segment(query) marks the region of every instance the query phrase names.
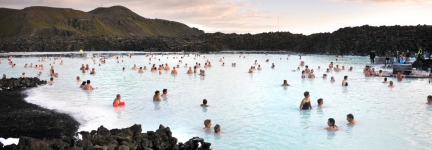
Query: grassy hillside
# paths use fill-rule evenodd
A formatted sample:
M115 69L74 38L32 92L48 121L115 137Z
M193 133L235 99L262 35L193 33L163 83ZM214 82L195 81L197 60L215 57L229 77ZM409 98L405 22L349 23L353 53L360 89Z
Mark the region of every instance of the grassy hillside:
M0 37L12 37L35 36L99 36L103 35L120 36L170 36L168 37L187 35L199 35L203 33L197 29L191 28L181 23L156 19L148 19L140 16L126 8L121 6L115 6L107 8L98 8L89 12L85 12L77 10L62 8L38 7L30 7L19 10L0 8Z

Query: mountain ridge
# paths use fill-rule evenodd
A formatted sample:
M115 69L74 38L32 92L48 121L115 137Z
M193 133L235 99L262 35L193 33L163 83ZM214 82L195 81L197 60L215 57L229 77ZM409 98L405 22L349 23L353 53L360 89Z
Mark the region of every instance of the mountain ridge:
M150 19L140 16L127 8L122 6L100 7L87 12L66 8L59 8L40 6L32 6L19 10L7 8L0 8L0 37L14 37L37 36L100 36L104 35L115 36L165 36L169 37L180 36L197 36L205 32L195 28L191 28L184 24L177 22L158 19Z

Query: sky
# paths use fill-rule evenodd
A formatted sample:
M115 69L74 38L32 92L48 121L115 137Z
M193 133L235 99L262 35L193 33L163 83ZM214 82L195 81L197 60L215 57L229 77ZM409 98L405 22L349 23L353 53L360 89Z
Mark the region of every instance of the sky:
M183 23L191 27L195 27L205 31L207 33L221 32L226 33L256 33L281 31L309 35L315 33L332 32L344 27L350 27L366 25L376 26L411 25L416 25L421 24L432 25L432 0L0 0L0 7L20 9L32 6L46 6L53 7L70 8L87 12L98 7L108 7L116 5L124 6L130 9L136 13L146 18L155 18L169 20Z

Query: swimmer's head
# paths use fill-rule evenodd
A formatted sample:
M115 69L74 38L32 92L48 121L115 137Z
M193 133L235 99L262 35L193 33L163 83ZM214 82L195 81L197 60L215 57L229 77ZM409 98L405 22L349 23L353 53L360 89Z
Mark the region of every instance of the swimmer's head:
M167 89L163 89L163 93L166 94L167 93Z
M157 91L155 91L155 95L158 95L160 93L157 89Z
M305 97L309 97L310 95L311 94L307 91L305 91L304 94Z
M85 85L86 83L86 81L83 81L81 85Z
M206 105L207 104L207 100L205 99L203 99L203 104Z
M382 73L382 70L379 70L379 73Z
M307 68L308 68L308 65L304 66Z
M117 94L116 97L119 98L122 96L119 94Z
M220 126L219 124L216 124L214 128L214 132L219 132L221 127Z
M432 102L432 95L429 95L427 98L428 102Z
M90 84L90 80L87 80L87 84Z
M204 122L205 127L211 127L211 120L210 119L206 119Z
M354 116L352 114L348 114L347 117L347 121L350 122L354 119Z
M344 76L345 81L348 77L349 76Z
M384 81L387 81L387 78L385 76Z
M333 118L329 118L328 121L328 125L331 126L335 126L335 120Z
M304 72L306 71L302 71L302 74L306 73Z
M323 99L321 98L317 100L318 105L323 104Z
M287 84L287 80L284 80L283 83L286 84Z
M51 76L50 81L53 81L53 78Z
M389 84L392 85L393 85L393 81L389 81Z
M323 74L323 77L327 77L327 75L325 74Z

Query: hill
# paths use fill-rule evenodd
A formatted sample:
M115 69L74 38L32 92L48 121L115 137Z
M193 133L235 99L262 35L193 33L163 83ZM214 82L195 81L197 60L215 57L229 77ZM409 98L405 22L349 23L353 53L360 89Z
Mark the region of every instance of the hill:
M0 37L16 37L39 36L118 36L164 36L168 37L179 36L198 36L204 32L195 28L191 28L184 24L172 21L168 21L159 19L150 19L142 17L133 12L127 8L122 6L114 6L106 8L97 8L88 12L65 8L56 8L48 7L34 6L18 10L6 8L0 8Z

